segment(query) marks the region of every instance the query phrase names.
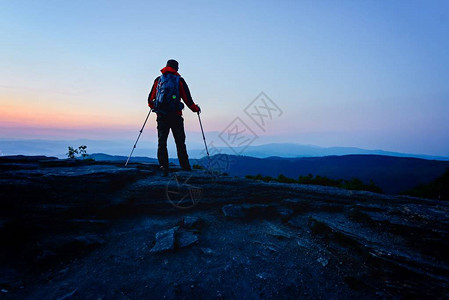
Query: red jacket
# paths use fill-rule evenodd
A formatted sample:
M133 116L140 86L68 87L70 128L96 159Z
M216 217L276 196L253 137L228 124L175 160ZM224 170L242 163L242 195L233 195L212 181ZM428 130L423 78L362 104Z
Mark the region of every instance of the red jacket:
M194 102L191 96L189 89L185 80L181 77L179 81L179 87L180 97L189 108L194 112L198 112L199 108ZM156 98L157 88L160 77L157 77L154 81L153 85L148 98L148 106L153 109L154 108L154 104L153 100ZM161 71L163 74L168 73L172 73L176 75L181 76L176 70L171 67L165 67ZM178 110L178 115L182 115L182 110Z

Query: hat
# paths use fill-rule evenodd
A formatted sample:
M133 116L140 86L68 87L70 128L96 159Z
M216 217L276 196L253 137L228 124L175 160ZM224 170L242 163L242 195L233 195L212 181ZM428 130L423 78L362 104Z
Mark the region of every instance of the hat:
M173 59L169 59L171 60L168 60L166 65L167 67L171 67L177 71L178 71L178 67L179 65L177 61Z

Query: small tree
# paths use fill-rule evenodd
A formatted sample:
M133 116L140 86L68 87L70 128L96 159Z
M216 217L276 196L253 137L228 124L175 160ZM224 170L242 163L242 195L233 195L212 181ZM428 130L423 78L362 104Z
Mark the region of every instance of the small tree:
M86 145L82 145L77 148L74 148L70 146L68 148L68 153L66 153L69 159L76 159L76 154L81 154L82 159L84 160L88 156L87 151L87 147Z
M69 159L76 159L75 154L78 154L78 149L72 148L74 147L69 146L68 149L68 153L65 154L67 155Z
M79 152L81 155L83 159L84 160L88 155L86 150L87 146L86 145L82 145L78 147Z

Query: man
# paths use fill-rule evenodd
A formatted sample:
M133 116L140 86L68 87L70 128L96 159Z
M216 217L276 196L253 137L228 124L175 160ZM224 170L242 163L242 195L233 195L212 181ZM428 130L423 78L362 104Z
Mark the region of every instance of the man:
M182 169L187 171L191 170L185 143L185 133L183 123L182 110L185 106L180 102L180 97L188 107L194 112L200 113L201 111L199 106L195 104L192 98L187 84L177 71L179 66L176 60L171 59L167 61L166 67L161 69L162 75L155 79L150 93L148 99L148 104L150 108L157 113L158 147L158 158L159 164L166 177L168 173L169 164L168 161L167 140L170 128L176 143L178 159Z

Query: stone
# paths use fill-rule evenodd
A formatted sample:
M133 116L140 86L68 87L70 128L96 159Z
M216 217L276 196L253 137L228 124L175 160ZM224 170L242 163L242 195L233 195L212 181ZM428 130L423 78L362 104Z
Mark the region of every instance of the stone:
M260 279L265 280L267 280L269 276L267 273L263 272L262 273L258 273L256 276Z
M201 227L203 223L203 221L201 218L193 216L185 216L183 220L183 226L186 228L197 228L197 229Z
M214 254L214 251L212 249L208 248L201 248L201 250L203 253L204 254L209 255Z
M183 248L191 246L195 244L198 244L199 240L197 235L191 232L185 231L179 232L177 240L178 244L177 244L179 248Z
M301 240L297 240L297 244L299 247L306 248L311 248L307 246L306 242Z
M277 253L278 251L275 247L268 245L267 244L266 249L267 249L271 251L272 252Z
M175 227L170 229L157 232L156 235L156 240L155 244L149 252L156 253L170 251L174 250L175 244L175 234L179 227Z
M279 239L288 239L292 238L290 234L287 233L272 223L268 222L265 222L268 228L268 229L267 233Z
M326 267L328 265L328 261L327 259L323 257L319 257L317 260L317 262L321 263L323 267Z

